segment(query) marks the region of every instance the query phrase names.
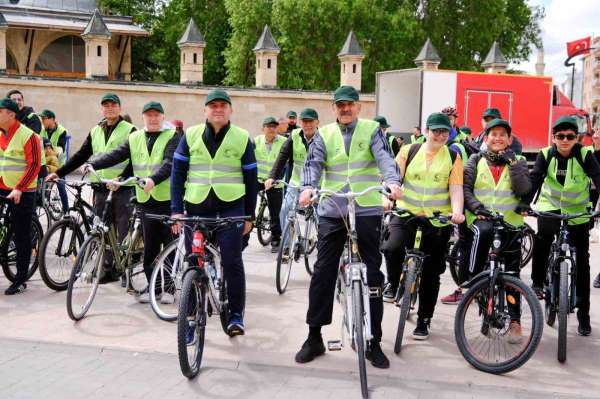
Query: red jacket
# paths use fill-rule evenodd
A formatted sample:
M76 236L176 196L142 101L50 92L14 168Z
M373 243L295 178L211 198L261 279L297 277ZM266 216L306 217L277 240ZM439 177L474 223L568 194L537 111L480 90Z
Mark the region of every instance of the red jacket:
M26 169L23 176L14 188L20 191L27 191L27 187L38 177L41 165L41 141L39 136L34 133L26 143L24 147L26 162ZM21 125L19 121L16 121L8 130L8 132L0 131L0 147L2 150L6 150L15 133ZM5 185L2 177L0 175L0 190L12 190L12 188ZM28 190L31 191L35 191L35 188Z

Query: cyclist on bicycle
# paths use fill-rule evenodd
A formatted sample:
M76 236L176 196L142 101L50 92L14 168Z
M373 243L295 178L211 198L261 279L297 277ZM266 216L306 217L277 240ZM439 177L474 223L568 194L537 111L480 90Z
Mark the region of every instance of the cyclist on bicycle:
M144 189L136 185L135 192L137 201L140 205L142 213L142 229L144 244L143 264L146 277L149 283L152 273L154 260L164 246L172 241L172 235L168 226L158 220L146 218L145 214L155 214L170 215L170 179L173 155L179 141L179 137L175 135L175 130L164 128L164 110L160 102L152 101L144 105L142 112L144 128L130 134L128 140L115 149L99 156L89 163L96 170L102 170L126 162L132 162L134 176L144 179ZM172 293L162 293L160 299L162 303L172 303L174 299ZM150 299L148 289L137 298L142 303L149 303Z
M524 157L516 155L509 147L512 140L510 123L502 119L495 119L486 124L485 135L486 151L470 156L464 170L464 195L467 221L470 226L472 237L472 245L470 253L468 276L472 277L483 270L494 236L493 223L485 219L495 213L501 213L508 224L516 227L524 225L524 219L519 210L522 198L529 194L531 187L527 163ZM506 271L514 272L519 276L521 256L521 239L517 231L506 231L503 238L509 245L503 249ZM508 341L512 343L521 343L522 333L519 314L513 314L508 333Z
M414 144L404 147L396 158L403 176L403 196L398 202L399 207L410 211L414 214L432 216L434 211L439 211L445 215L451 215L451 223L460 224L465 220L463 213L463 164L459 155L449 149L446 144L451 128L449 117L442 113L433 113L427 119L425 132L426 140L423 144ZM428 329L432 318L440 287L440 276L445 270L444 252L452 232L452 226L435 221L426 223L423 233L421 251L427 255L424 262L419 291L419 304L417 325L413 333L413 338L419 340L427 339L429 335ZM384 253L388 270L388 279L394 291L398 289L401 271L407 248L411 248L415 239L417 227L405 218L394 217L388 226L390 234L384 245Z
M568 214L585 212L590 205L589 194L590 178L596 187L600 187L600 167L590 148L584 148L577 140L578 126L575 117L561 117L553 124L553 145L540 151L531 175L532 185L532 196L539 191L539 195L534 206L536 210ZM576 283L577 301L578 335L587 336L592 332L589 315L590 297L589 234L589 218L569 220L569 241L576 249L576 257L577 279ZM534 240L532 264L532 272L533 288L539 298L543 298L549 255L554 236L559 231L560 221L539 217L538 222L538 230Z
M267 178L275 162L278 157L282 147L287 140L284 137L277 134L278 121L273 117L266 117L263 122L263 134L255 138L255 153L258 169L258 178L263 181ZM281 187L271 188L270 185L266 192L268 203L269 215L272 215L270 219L271 237L271 253L277 253L279 249L281 234L281 224L278 216L281 210L283 195L283 191ZM258 181L259 190L266 189L266 184Z
M47 180L55 180L59 177L63 178L77 169L89 160L115 149L120 145L127 141L129 134L137 130L135 126L124 120L121 114L121 100L115 93L106 93L101 100L101 109L104 119L97 125L93 127L81 147L57 172L48 175ZM111 220L115 223L119 241L123 240L127 234L129 220L131 213L128 203L133 193L131 187L122 187L113 193L113 202L111 211ZM103 179L115 179L119 177L127 178L133 176L132 165L126 161L98 173ZM105 272L100 282L101 284L116 281L120 278L114 270L112 259L109 254L105 267ZM108 187L94 190L94 206L100 215L108 195Z
M35 198L37 183L37 178L41 165L41 142L39 136L16 119L19 109L16 103L7 97L0 101L0 194L13 202L10 206L11 220L10 222L15 235L17 273L14 282L5 291L5 295L12 295L22 292L26 289L26 282L32 253L31 242L31 222L35 209Z
M257 165L253 145L247 132L231 123L232 106L230 97L224 90L214 89L209 92L205 101L206 122L189 128L181 139L175 153L171 178L171 211L174 217L180 217L186 211L188 216L213 217L232 217L247 216L253 219L256 205L257 191ZM216 238L222 257L221 261L226 282L231 316L228 323L228 334L232 336L244 334L243 314L245 305L245 275L242 257L242 235L249 233L253 222L247 221L216 231ZM175 233L181 233L182 225L175 225Z
M352 86L342 86L335 91L333 108L337 121L321 128L319 134L314 136L302 174L303 189L299 200L301 207L310 205L314 190L320 186L337 192L358 191L381 184L382 180L388 184L393 198L398 198L401 194L399 183L399 171L391 155L388 143L377 122L358 118L361 107L358 93ZM339 263L346 240L347 201L336 198L321 199L319 206L318 253L309 289L309 303L306 320L309 327L309 335L294 359L299 363L306 363L323 354L325 349L321 335L321 326L331 324L335 287ZM389 361L381 349L381 324L383 313L381 290L384 278L380 270L381 256L379 249L379 238L382 213L382 199L378 192L373 193L357 198L356 224L360 257L367 267L367 284L379 292L370 297L370 312L373 338L367 352L367 357L376 368L389 368Z

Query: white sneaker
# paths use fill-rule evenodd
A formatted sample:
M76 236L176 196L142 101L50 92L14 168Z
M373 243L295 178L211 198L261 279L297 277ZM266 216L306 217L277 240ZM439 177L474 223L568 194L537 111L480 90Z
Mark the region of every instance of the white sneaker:
M150 303L150 296L148 291L146 291L137 296L137 301L140 303L145 304Z
M162 304L173 304L175 301L175 299L173 295L165 292L161 295L160 302Z

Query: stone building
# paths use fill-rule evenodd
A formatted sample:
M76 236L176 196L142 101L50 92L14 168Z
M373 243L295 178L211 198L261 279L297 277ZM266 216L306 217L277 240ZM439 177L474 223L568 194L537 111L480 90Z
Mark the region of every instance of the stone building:
M600 128L600 37L595 37L591 44L592 50L583 58L583 102L583 107L594 119L595 127Z

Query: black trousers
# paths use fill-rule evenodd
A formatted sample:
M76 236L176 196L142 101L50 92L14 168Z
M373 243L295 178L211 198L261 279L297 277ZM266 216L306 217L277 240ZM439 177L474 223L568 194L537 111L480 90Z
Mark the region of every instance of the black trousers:
M309 326L316 327L331 324L335 289L340 259L342 255L347 236L347 231L343 220L339 218L319 217L317 249L318 253L309 289L309 304L306 321ZM356 227L358 238L359 253L362 260L367 265L367 280L369 287L382 288L384 277L380 270L381 262L381 255L379 251L379 240L381 220L381 216L356 216ZM383 314L383 305L382 296L370 297L370 312L372 333L374 342L380 342L382 334L381 325Z
M267 197L268 203L268 208L270 216L270 225L272 240L277 241L281 239L282 230L282 226L280 224L280 219L279 217L282 205L283 197L283 189L274 187L269 190L265 191ZM264 189L264 183L258 183L259 191Z
M583 224L568 226L569 238L570 244L576 248L576 282L577 304L580 312L589 313L590 301L590 276L589 253L589 226L587 222ZM560 221L546 218L538 218L538 230L535 236L534 243L532 261L532 273L531 277L535 286L543 287L546 281L549 255L554 236L560 229Z
M146 205L141 205L142 217L142 229L144 244L144 258L143 263L144 269L148 282L150 282L154 262L160 251L174 239L169 226L157 220L146 218L145 214L171 215L170 201L163 202L157 202Z
M26 282L32 251L31 242L31 222L35 211L36 201L36 191L23 192L19 204L12 203L9 205L11 221L10 219L11 226L10 227L13 231L16 250L16 261L17 273L15 277L15 283L21 284ZM11 192L8 190L0 190L0 195L6 196Z
M428 223L416 220L408 221L394 216L389 226L390 234L384 245L384 253L388 269L388 280L394 288L398 286L407 248L413 249L417 228L420 224L423 230L420 249L426 256L422 268L421 280L419 290L419 308L417 313L419 318L432 318L440 287L440 276L446 270L445 257L446 248L452 232L452 226L435 227Z

